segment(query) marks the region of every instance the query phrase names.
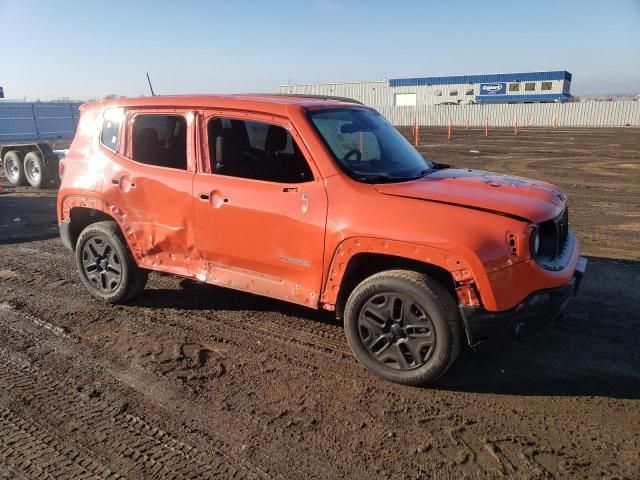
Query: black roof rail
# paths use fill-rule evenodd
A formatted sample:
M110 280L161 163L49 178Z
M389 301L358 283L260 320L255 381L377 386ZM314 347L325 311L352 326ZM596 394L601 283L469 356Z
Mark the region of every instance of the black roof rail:
M365 105L361 102L347 97L334 96L324 95L304 94L292 93L275 93L273 94L265 94L263 95L274 96L290 97L305 98L323 100L329 100L340 101L348 103L352 103L361 105Z

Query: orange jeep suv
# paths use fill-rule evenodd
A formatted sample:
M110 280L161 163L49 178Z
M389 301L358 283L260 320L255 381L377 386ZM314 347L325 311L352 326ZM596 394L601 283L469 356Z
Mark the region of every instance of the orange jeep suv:
M93 297L111 303L127 302L143 291L149 271L159 271L333 312L344 321L345 335L355 355L369 370L390 381L414 385L436 380L452 365L465 342L476 351L529 335L558 314L576 291L586 264L568 224L567 201L563 190L546 183L482 171L452 168L423 158L387 120L374 110L346 99L269 95L198 95L115 100L84 104L74 141L61 167L62 183L56 204L62 241L75 255L81 279Z

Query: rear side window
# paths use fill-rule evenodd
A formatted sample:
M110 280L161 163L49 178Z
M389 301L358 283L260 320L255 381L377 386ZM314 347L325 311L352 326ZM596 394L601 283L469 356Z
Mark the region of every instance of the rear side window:
M119 143L120 132L123 116L123 110L120 108L109 108L105 110L101 139L102 144L113 151L117 151Z
M150 165L187 170L187 153L186 149L187 127L186 119L179 115L157 115L139 115L135 117L132 134L132 158L137 162Z
M295 143L289 131L280 126L262 122L221 118L215 118L208 121L207 130L211 171L216 174L282 183L300 183L310 181L314 178L306 160Z

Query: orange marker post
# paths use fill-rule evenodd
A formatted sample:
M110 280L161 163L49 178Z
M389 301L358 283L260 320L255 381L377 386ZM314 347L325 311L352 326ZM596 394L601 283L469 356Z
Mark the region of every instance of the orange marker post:
M518 119L516 116L514 123L514 134L517 135L518 135Z
M488 116L485 121L485 123L484 136L487 137L489 136L488 129L488 121L489 123Z
M418 146L419 144L420 139L419 134L419 127L416 123L415 130L415 146Z
M448 126L448 141L451 141L452 137L452 123L451 119L449 119Z

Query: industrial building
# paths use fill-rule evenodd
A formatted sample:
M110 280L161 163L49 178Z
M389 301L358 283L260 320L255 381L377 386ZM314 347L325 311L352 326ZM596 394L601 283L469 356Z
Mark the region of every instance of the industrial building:
M572 74L566 71L545 71L540 72L445 76L401 78L382 81L312 84L290 84L280 86L280 93L324 95L352 98L372 107L393 106L407 106L467 104L526 103L544 103L565 102L571 99L570 89Z

